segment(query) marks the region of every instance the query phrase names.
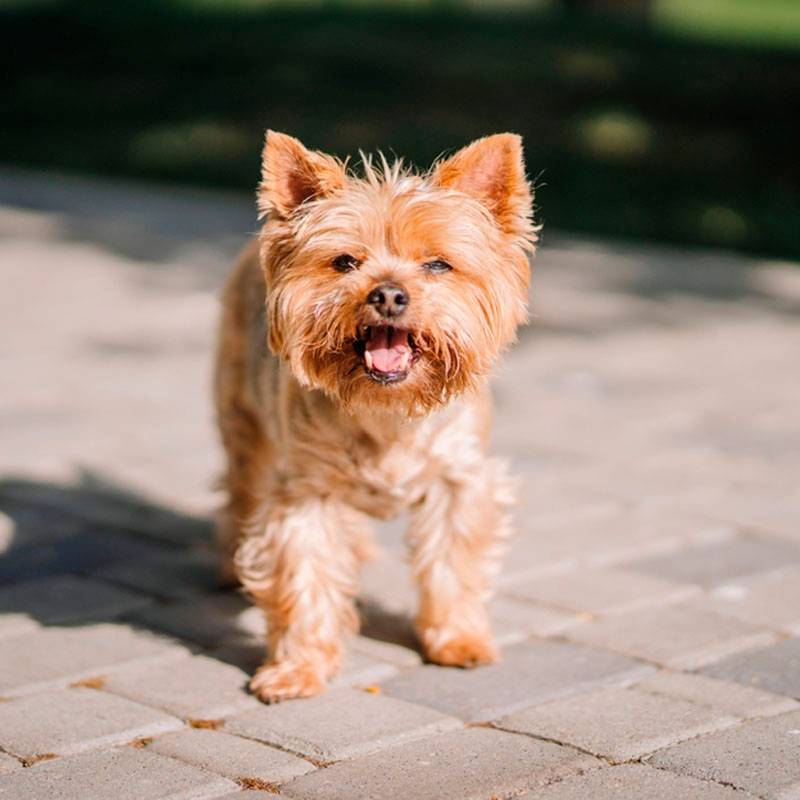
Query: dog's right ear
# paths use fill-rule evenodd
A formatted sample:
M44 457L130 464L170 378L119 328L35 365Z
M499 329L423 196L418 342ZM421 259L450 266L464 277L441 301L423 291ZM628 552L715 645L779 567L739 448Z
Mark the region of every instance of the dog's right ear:
M333 157L306 149L300 141L288 135L268 130L262 157L262 177L258 192L258 206L261 216L268 213L285 218L306 201L328 195L343 187L346 182L346 173L343 165Z

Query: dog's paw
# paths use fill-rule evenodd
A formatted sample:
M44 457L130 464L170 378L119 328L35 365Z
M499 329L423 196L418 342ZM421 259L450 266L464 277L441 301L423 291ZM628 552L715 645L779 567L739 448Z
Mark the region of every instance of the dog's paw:
M448 638L437 636L425 637L431 642L425 646L426 657L432 662L445 666L454 666L468 668L495 663L499 658L499 654L490 637L464 633L459 633Z
M312 666L305 664L298 664L290 662L283 662L275 664L266 664L257 671L250 681L249 686L250 691L265 703L273 703L295 698L311 697L322 693L325 689L325 681Z

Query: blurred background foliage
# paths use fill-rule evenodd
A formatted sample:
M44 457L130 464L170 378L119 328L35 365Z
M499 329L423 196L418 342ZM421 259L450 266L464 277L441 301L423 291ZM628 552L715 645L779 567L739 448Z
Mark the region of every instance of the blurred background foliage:
M344 156L360 149L396 152L423 166L442 153L489 132L512 130L524 134L529 172L536 182L539 217L548 226L595 234L721 246L800 259L800 0L405 0L391 3L377 0L268 2L259 0L0 0L3 125L0 134L0 161L12 164L252 190L257 180L262 133L267 126L297 135L309 145Z

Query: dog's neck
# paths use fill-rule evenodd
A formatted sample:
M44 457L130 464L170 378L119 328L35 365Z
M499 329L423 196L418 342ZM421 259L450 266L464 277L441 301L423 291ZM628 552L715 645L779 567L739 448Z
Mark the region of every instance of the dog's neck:
M344 423L355 432L365 434L377 442L390 443L397 442L414 435L424 424L428 416L408 416L404 414L378 410L368 411L360 410L355 413L339 408L338 412Z
M384 408L346 408L321 390L302 387L286 369L283 373L287 382L284 396L286 419L294 416L295 424L304 427L306 437L321 436L327 440L333 430L339 433L341 446L347 450L352 446L364 447L375 453L392 451L398 447L409 449L425 448L431 445L437 434L465 414L482 416L488 409L489 396L485 384L478 393L455 397L445 404L424 414L410 415L398 409L395 413Z
M409 444L421 435L425 437L425 431L435 425L435 420L448 415L449 405L426 414L410 415L400 410L394 412L384 408L348 408L341 405L321 391L299 390L308 411L309 418L314 419L327 430L333 429L343 431L346 439L352 441L360 441L371 440L372 446L382 450L397 445Z

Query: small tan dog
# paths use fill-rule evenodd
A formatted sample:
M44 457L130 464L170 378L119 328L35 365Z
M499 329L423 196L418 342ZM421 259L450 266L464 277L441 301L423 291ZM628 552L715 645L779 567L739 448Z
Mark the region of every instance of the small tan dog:
M504 133L476 141L421 176L381 157L380 166L365 157L363 178L352 175L342 163L283 134L267 132L258 202L267 220L257 240L244 253L227 285L216 372L216 403L228 464L223 483L230 497L218 526L226 575L238 579L267 617L268 659L251 680L251 690L266 702L318 694L340 666L343 634L358 629L354 602L360 565L373 554L367 516L386 519L410 508L409 542L413 574L421 592L416 627L426 656L435 663L468 667L493 662L497 656L484 603L509 527L505 509L512 497L503 464L484 455L491 421L487 377L499 352L512 341L526 315L529 263L536 237L519 136Z

